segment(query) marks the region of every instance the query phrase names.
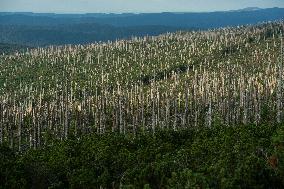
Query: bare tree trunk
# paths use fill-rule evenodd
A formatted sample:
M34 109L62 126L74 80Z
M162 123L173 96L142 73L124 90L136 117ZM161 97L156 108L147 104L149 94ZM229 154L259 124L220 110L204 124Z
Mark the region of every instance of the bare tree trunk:
M3 107L1 103L0 106L0 144L4 143L3 142L3 129L4 125L3 112Z
M277 85L278 83L277 94L277 123L281 123L282 119L282 82L283 78L282 77L283 71L282 52L283 48L282 39L282 33L280 37L281 43L281 49L280 60L278 66L278 80Z
M22 139L22 110L20 106L19 112L19 116L18 129L18 149L21 153Z

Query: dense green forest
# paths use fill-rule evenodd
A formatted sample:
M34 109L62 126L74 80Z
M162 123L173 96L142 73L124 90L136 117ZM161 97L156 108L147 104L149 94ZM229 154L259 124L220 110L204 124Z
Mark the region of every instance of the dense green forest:
M91 134L78 139L73 137L63 142L51 139L53 144L39 149L31 149L23 153L16 153L3 144L0 148L0 188L84 188L145 188L167 188L171 189L212 188L284 188L284 132L283 125L240 125L232 127L217 124L211 128L189 129L177 131L168 130L158 131L154 136L150 133L137 135L136 137L114 133L102 135Z
M74 45L39 47L23 52L0 55L0 170L0 187L5 188L199 188L283 188L284 183L283 154L284 93L283 86L283 40L284 24L282 20L254 25L222 28L199 31L182 31L155 36L133 37L129 40L120 40L94 43L86 45Z

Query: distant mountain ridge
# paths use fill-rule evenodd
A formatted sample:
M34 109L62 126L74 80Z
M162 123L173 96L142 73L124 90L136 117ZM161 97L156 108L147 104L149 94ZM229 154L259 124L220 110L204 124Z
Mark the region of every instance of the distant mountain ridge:
M254 11L263 10L261 8L257 7L249 7L245 8L236 10L230 10L230 12L243 12L250 11Z
M167 32L174 32L180 30L207 29L222 27L244 25L270 21L279 20L284 18L284 8L275 8L261 9L257 7L249 7L244 9L229 11L190 13L173 13L169 12L157 13L142 13L138 14L132 13L117 14L111 13L64 14L42 13L14 13L4 12L0 13L0 43L12 43L33 46L72 44L85 43L90 43L98 41L103 41L129 38L133 36L158 35Z
M120 14L110 13L97 13L75 14L66 14L44 13L21 12L19 13L0 12L0 24L8 24L31 25L40 25L63 24L93 23L108 24L118 26L154 25L174 26L204 28L226 26L226 25L247 24L284 18L284 8L277 8L279 7L263 9L256 7L249 7L243 9L227 11L207 12L187 12L181 13L173 12L151 13L141 13L137 14L133 13L124 13ZM201 21L204 24L200 24Z

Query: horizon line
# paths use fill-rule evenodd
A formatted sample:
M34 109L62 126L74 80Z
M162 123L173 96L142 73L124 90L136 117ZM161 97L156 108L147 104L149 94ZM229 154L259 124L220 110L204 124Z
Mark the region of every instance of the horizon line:
M208 13L221 12L248 11L255 11L269 9L277 9L275 8L283 9L284 7L268 7L264 8L254 7L244 7L246 8L236 9L221 10L203 11L165 11L157 12L159 11L153 12L155 11L151 12L144 11L138 12L132 11L134 12L85 12L81 11L77 12L63 12L65 11L59 12L61 11L54 12L45 11L47 12L28 11L0 11L0 13L5 13L24 14L28 14L26 13L33 14L67 14L65 15L72 14L76 14L80 15L89 14L149 14L172 13ZM257 10L247 10L245 9L250 9L248 8L254 8Z

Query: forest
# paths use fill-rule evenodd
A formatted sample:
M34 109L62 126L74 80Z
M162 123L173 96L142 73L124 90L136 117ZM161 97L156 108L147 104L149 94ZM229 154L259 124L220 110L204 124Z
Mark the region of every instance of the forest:
M283 40L284 24L282 20L252 25L195 31L181 31L153 36L136 37L126 40L119 40L81 45L71 45L40 47L21 52L1 55L0 62L0 140L1 145L0 164L0 188L284 188L284 135L283 124L284 120L283 55Z

